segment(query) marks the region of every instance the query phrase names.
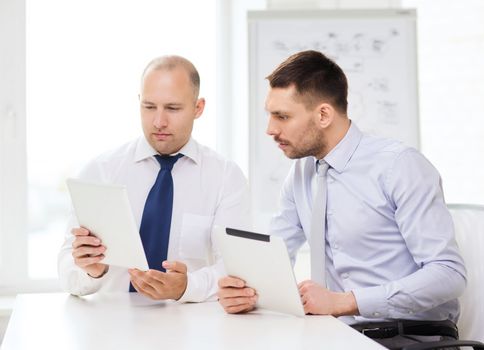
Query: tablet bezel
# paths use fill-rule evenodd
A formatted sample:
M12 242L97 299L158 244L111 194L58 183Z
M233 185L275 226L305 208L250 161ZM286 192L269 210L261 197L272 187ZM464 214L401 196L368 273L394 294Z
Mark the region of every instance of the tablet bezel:
M305 315L298 289L296 280L284 240L280 237L268 235L225 227L215 226L214 231L218 249L220 250L227 274L243 279L249 287L254 288L259 296L256 306L270 310L302 317Z
M106 249L104 253L105 257L101 262L106 264L128 268L135 268L145 271L149 269L141 239L129 201L126 187L122 185L88 182L76 179L67 179L66 182L79 225L86 228L94 235L100 238Z

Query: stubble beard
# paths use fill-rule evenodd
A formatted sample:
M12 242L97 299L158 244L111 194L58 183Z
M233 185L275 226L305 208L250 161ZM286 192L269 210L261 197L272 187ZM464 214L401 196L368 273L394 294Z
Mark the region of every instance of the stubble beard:
M319 154L321 154L326 147L326 143L324 138L317 130L315 123L311 122L303 133L302 132L303 138L297 148L290 143L288 143L289 147L285 153L286 156L291 159L298 159L310 156L316 156Z

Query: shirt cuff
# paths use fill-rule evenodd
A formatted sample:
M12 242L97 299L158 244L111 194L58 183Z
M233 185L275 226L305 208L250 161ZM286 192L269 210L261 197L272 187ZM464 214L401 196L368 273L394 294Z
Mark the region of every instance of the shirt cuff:
M355 297L360 315L366 318L385 318L389 317L388 312L388 302L386 296L386 290L384 286L376 286L374 287L361 288L352 290Z
M185 291L181 298L176 301L180 303L193 302L198 302L205 301L206 296L206 292L200 286L200 282L196 275L188 271L187 276L187 286Z
M108 272L99 278L94 278L89 275L83 270L77 267L68 273L67 282L63 287L65 291L71 294L79 296L88 295L97 292L101 288L103 281L106 277L109 272Z

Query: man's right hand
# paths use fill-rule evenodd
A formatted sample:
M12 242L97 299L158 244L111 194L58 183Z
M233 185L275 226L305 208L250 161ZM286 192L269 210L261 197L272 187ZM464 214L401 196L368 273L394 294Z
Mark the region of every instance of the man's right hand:
M90 234L90 231L84 228L75 228L70 231L75 237L74 241L72 244L72 254L75 264L81 268L92 277L96 278L100 277L106 273L108 269L108 265L99 262L105 258L104 254L106 247L102 243L100 239Z
M219 302L227 313L241 313L248 312L254 309L258 298L256 291L252 288L246 286L245 281L235 277L228 276L220 279L218 283L219 287L218 295L219 299Z

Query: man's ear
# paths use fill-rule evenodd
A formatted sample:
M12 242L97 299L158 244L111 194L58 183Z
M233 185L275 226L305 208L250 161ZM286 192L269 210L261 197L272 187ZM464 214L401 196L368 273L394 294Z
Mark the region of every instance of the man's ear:
M199 98L196 103L196 107L195 105L196 110L195 119L199 118L202 114L205 106L205 99L203 98Z
M327 103L321 103L317 108L318 118L318 122L321 127L326 129L327 128L332 124L335 116L336 111L335 110L332 105L331 105Z

